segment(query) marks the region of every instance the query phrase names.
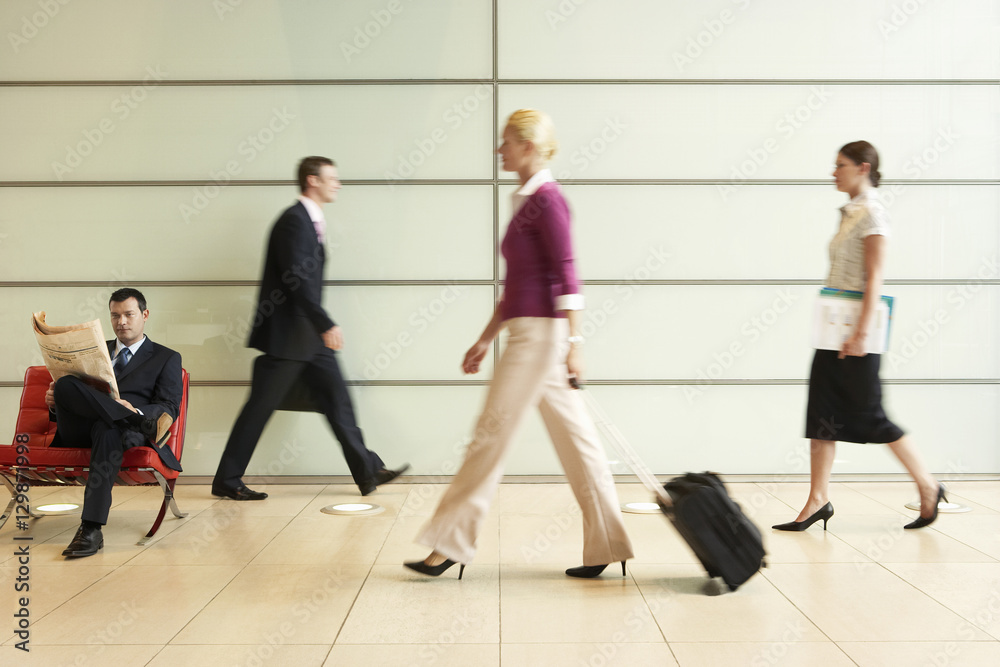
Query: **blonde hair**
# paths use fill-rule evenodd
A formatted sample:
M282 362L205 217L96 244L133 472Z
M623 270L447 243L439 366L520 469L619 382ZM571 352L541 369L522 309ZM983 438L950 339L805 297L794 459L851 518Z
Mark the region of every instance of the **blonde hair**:
M511 114L507 122L508 127L512 128L518 139L522 141L531 141L542 160L548 161L557 153L558 143L555 138L554 126L552 120L546 113L533 109L520 109Z

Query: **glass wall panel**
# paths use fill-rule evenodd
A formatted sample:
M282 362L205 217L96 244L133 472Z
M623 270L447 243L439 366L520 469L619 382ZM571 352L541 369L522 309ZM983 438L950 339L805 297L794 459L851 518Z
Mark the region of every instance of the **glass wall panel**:
M130 80L143 78L147 64L178 80L393 78L484 78L492 75L490 34L492 19L492 3L456 0L416 3L405 0L354 0L350 2L290 3L279 0L182 3L160 0L135 3L127 0L104 0L99 6L11 0L0 5L0 22L11 48L0 62L0 79L27 80Z

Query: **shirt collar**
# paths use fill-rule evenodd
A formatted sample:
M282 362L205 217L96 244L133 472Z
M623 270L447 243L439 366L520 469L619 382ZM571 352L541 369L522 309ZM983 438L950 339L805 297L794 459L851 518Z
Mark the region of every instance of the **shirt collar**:
M544 168L535 173L523 186L512 195L513 209L516 212L527 198L535 193L542 185L547 183L556 182L549 168Z
M320 222L325 223L325 218L322 209L315 201L308 197L300 195L298 199L305 207L311 219L314 223Z
M132 356L134 356L138 349L139 349L146 339L145 333L140 340L133 344L128 347ZM121 351L124 346L119 339L116 338L116 345L114 357L117 358Z
M874 188L869 188L851 199L848 203L841 207L841 212L845 212L852 210L870 203L879 201L878 194Z

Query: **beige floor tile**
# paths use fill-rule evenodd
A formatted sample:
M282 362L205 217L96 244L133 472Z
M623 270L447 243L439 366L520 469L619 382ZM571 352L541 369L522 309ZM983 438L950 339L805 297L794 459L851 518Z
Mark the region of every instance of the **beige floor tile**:
M238 515L231 518L221 514L204 514L185 520L185 525L172 534L170 540L161 540L149 546L130 561L130 565L209 565L246 564L259 554L292 519L285 517L259 516L253 517Z
M898 666L943 667L996 667L1000 662L1000 642L951 641L945 642L929 641L925 642L842 642L838 644L859 667L894 667Z
M248 565L172 639L172 644L332 644L368 573L368 566L318 564L314 566Z
M723 667L734 665L757 667L853 667L854 663L834 642L804 642L795 640L793 631L788 629L788 640L780 639L766 643L735 643L729 642L681 643L673 642L669 645L681 667Z
M824 531L820 521L805 531L799 532L790 532L774 530L771 526L789 520L787 514L782 516L774 515L762 515L758 517L758 524L764 541L767 563L804 563L845 562L856 563L873 562L870 558L830 530ZM833 527L833 521L841 517L835 516L828 526Z
M940 515L938 519L930 528L995 559L1000 560L1000 516L972 513L962 514Z
M176 485L174 497L180 511L193 516L219 502L219 498L211 495L209 485ZM163 494L159 487L148 487L148 493L136 496L122 501L118 508L129 510L144 510L154 512L158 510L163 498ZM119 489L115 488L114 494L118 493ZM168 511L168 516L172 516Z
M842 540L872 560L880 562L981 562L994 560L989 556L951 537L937 529L939 522L943 528L957 517L940 518L930 529L907 530L903 528L908 519L883 515L853 515L835 516L829 521L829 531ZM1000 516L993 517L996 526L1000 529Z
M361 591L335 644L495 644L499 642L499 575L496 565L476 563L466 571L463 579L458 581L458 565L453 566L438 578L428 577L404 568L401 564L375 566Z
M901 483L850 483L846 485L865 495L905 514L915 518L916 512L905 507L908 502L919 502L919 496L916 486L911 482L903 482ZM946 482L948 501L960 503L973 508L973 511L986 514L998 514L998 512L987 505L978 504L975 500L965 497L953 487L953 483ZM975 486L964 485L964 487L974 492ZM976 485L983 485L977 481Z
M945 483L949 491L949 500L952 493L966 501L1000 513L1000 481L976 482L956 481L946 481Z
M836 514L899 515L907 512L903 507L890 507L867 496L858 490L864 486L853 488L845 483L831 483L830 488L830 498ZM809 482L795 483L775 483L771 485L766 484L761 485L792 510L787 522L793 520L804 505L808 497L809 491Z
M524 566L501 565L501 627L504 643L643 643L664 641L662 636L639 589L631 577L622 577L621 572L610 567L602 576L588 580L571 578L544 565Z
M358 564L370 564L374 562L395 522L394 518L381 515L354 517L319 514L300 516L292 519L266 546L251 562L256 565L288 564L293 565L313 565L319 563Z
M597 665L604 667L637 667L647 665L659 667L677 667L678 664L666 643L631 643L610 641L602 643L518 644L505 643L501 645L501 664L518 666L541 665L556 667L589 667Z
M436 509L447 488L448 484L414 484L410 486L409 492L399 510L399 516L430 516Z
M67 567L75 568L126 564L149 548L163 540L177 529L185 525L186 519L165 518L154 538L147 546L140 546L136 543L147 533L155 517L154 513L143 511L112 511L108 524L102 528L104 547L96 554L85 558L67 559L61 554L74 536L80 524L80 518L62 516L41 518L37 523L41 526L49 522L59 526L60 530L40 544L36 541L31 549L35 562L41 564L52 564L65 563Z
M766 578L833 641L912 641L989 640L989 636L977 630L962 630L970 625L956 614L878 564L859 567L853 564L778 564L763 571ZM887 613L886 603L892 600L892 613Z
M203 510L202 514L218 514L229 515L232 511L231 506L236 505L243 516L296 516L320 494L326 485L285 485L275 484L261 485L249 485L253 490L268 493L268 498L258 501L234 501L229 499L217 498L215 503Z
M27 607L30 621L35 623L58 607L115 570L115 566L104 566L81 568L70 568L58 565L42 565L32 562L29 550L29 559L26 572L18 563L0 567L0 591L4 591L0 598L0 617L10 620L20 607L19 600L23 598L29 599ZM12 624L4 623L0 628L0 642L5 641L12 636Z
M499 514L544 515L551 515L572 512L579 517L579 509L571 489L568 483L550 483L546 484L509 484L500 486L494 508Z
M726 485L729 493L733 500L739 504L743 512L753 521L760 522L760 517L766 515L788 516L789 508L786 503L771 493L777 486L764 483L731 483Z
M575 512L564 510L558 514L534 515L510 514L501 516L499 520L500 534L500 558L502 563L512 565L524 565L555 564L563 569L582 564L582 552L583 544L582 521L579 511L574 504Z
M804 642L828 640L808 618L765 578L759 574L755 575L735 592L714 596L706 595L703 591L708 579L701 566L671 565L634 565L632 573L651 611L668 642L706 642L717 641L770 643L788 641Z
M660 513L652 514L635 514L625 513L623 517L627 533L632 543L635 556L634 563L661 563L694 564L698 563L696 556L667 518Z
M330 645L301 645L270 643L265 642L254 645L167 645L146 667L218 667L224 665L280 667L322 667L330 649Z
M937 563L933 564L886 564L885 567L996 639L1000 639L1000 563Z
M367 665L426 667L500 667L499 644L464 644L445 641L434 644L377 645L334 645L323 667L343 667Z
M394 524L376 560L376 565L400 566L404 561L412 561L424 559L430 553L428 548L416 542L416 537L429 517L425 515L400 515ZM499 519L495 513L486 518L477 540L477 552L470 567L486 565L492 566L499 562Z
M35 625L34 636L39 644L75 644L82 645L99 642L118 644L153 643L166 644L240 571L237 566L122 566L44 617Z
M113 665L117 667L129 667L145 665L162 649L161 645L116 645L104 644L47 646L38 644L32 639L29 652L21 651L7 645L0 647L0 665L15 667L97 667L103 665Z

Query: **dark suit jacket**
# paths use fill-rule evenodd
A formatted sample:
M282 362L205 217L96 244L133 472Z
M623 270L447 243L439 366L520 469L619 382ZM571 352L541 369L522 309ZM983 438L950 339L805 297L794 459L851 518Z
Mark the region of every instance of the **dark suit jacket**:
M175 420L178 416L183 390L181 357L178 353L147 338L117 378L120 397L128 401L146 416L156 420L165 412ZM136 431L130 430L125 433L125 444L130 447L144 445L145 441L142 435ZM110 355L114 355L116 340L107 341Z
M314 226L304 205L298 202L282 213L272 228L266 253L257 304L249 338L249 346L276 357L304 362L314 357L323 347L321 334L335 325L323 307L321 300L325 259L325 251L317 238Z

